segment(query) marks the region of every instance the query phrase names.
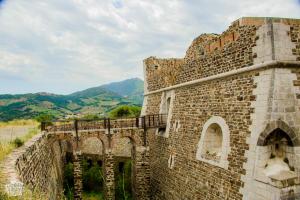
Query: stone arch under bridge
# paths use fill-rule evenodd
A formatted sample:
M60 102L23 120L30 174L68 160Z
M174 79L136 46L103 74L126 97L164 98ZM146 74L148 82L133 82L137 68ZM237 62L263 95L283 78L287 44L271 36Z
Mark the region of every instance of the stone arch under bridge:
M98 139L101 142L103 150L102 150L104 182L104 189L105 199L113 200L115 197L114 150L118 142L123 138L129 138L132 145L132 151L131 155L132 163L132 191L134 199L141 199L145 200L150 199L149 195L150 177L149 152L149 148L147 142L147 129L152 128L166 127L166 119L165 115L156 115L146 116L135 118L111 120L107 119L89 121L85 120L65 121L56 122L48 126L42 123L42 130L47 131L49 136L61 141L67 142L69 147L73 151L74 175L74 199L82 199L82 168L81 164L82 156L82 149L85 141L94 138Z

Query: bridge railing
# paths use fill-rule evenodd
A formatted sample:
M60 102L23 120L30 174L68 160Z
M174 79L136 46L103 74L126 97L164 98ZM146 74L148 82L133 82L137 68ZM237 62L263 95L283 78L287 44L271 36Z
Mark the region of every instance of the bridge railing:
M148 128L159 128L166 127L167 121L167 115L165 114L154 114L152 115L148 115L144 116L143 120L145 121L145 125L144 123L143 127L146 126Z
M154 114L152 115L147 115L139 117L127 118L118 118L116 119L106 118L89 120L85 119L65 120L61 120L46 122L41 122L41 129L43 130L56 132L57 131L75 131L82 130L103 129L126 128L139 128L143 129L152 128L157 128L166 127L167 121L167 115L163 114Z

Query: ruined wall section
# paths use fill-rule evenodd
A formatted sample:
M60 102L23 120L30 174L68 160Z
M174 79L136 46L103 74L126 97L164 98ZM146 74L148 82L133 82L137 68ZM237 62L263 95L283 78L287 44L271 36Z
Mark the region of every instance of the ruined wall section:
M257 27L252 25L253 26L242 26L229 28L226 32L209 40L204 40L200 44L195 42L194 42L187 52L185 59L185 63L182 68L182 71L179 76L177 80L176 84L184 83L185 82L218 74L249 66L253 65L253 59L254 55L252 49L255 45L255 36ZM196 56L192 55L194 51L201 52Z
M188 49L183 59L159 59L152 56L144 61L145 80L145 93L194 80L211 76L247 67L268 61L275 60L300 60L300 47L299 34L300 20L294 19L268 18L242 18L234 22L226 31L221 34L203 34L196 38ZM286 36L290 37L289 41L281 40L287 38ZM258 40L263 41L263 43L257 43ZM297 55L297 59L293 58Z

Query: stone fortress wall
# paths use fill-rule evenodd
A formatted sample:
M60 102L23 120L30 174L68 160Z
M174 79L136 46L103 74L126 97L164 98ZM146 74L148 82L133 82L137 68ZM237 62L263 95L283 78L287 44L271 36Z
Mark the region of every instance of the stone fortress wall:
M17 183L15 182L23 183L24 185L23 191L28 190L34 191L38 194L44 194L43 198L54 200L62 198L63 194L63 171L65 156L67 151L67 147L66 143L59 141L44 134L38 134L23 146L13 151L13 153L1 164L1 172L4 178L3 185Z
M180 59L162 59L154 57L150 57L144 60L145 85L145 96L142 114L168 113L168 123L167 130L154 130L149 134L151 183L151 199L206 199L222 199L272 200L295 196L299 193L300 161L299 141L300 137L299 87L300 73L300 20L296 19L266 18L254 18L248 17L237 20L222 34L203 34L196 38L188 49L184 58ZM280 162L280 167L287 169L276 174L272 168L274 160ZM283 140L288 140L288 145L284 144Z

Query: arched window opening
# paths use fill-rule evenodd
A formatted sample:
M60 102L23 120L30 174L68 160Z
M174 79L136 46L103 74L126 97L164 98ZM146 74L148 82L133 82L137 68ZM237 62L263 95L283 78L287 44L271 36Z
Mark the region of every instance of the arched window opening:
M226 122L222 117L216 116L212 116L204 125L201 134L196 155L196 159L217 166L227 169L229 163L227 159L230 148L230 143L229 128Z
M214 123L208 127L208 128L206 132L204 140L204 145L201 154L203 158L210 160L219 161L221 157L222 147L222 141L223 139L221 127L218 124Z

